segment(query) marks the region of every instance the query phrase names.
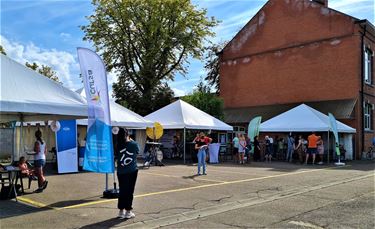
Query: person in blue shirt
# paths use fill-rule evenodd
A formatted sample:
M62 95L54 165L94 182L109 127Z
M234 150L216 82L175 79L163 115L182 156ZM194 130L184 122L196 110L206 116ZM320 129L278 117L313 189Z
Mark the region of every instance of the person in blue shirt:
M119 184L119 188L120 190L118 200L118 205L119 213L118 217L122 219L127 219L134 218L135 214L131 211L132 209L133 196L138 173L137 162L137 155L139 152L139 147L137 143L130 138L128 130L120 127L118 134L117 139L117 173Z
M239 139L240 133L237 133L233 139L232 141L233 145L233 153L234 163L236 163L238 158L239 150Z

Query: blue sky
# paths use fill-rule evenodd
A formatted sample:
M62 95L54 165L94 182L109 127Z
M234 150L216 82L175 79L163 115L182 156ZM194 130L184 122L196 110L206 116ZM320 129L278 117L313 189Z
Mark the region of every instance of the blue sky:
M79 77L79 68L76 51L76 47L92 47L90 43L82 41L84 35L78 26L87 24L85 17L94 12L90 0L30 0L26 1L14 0L1 0L1 27L0 40L8 55L20 63L33 62L50 66L56 71L61 81L69 88L74 90L83 87ZM230 40L268 0L195 0L192 2L200 8L207 8L209 16L214 16L222 22L214 29L216 35L211 41L216 42ZM375 8L374 0L329 0L329 7L361 19L367 19L373 23L375 22L374 16ZM204 63L192 59L187 77L177 76L174 82L168 83L178 96L191 92L201 77L205 77ZM109 73L108 80L110 85L116 81L116 75Z

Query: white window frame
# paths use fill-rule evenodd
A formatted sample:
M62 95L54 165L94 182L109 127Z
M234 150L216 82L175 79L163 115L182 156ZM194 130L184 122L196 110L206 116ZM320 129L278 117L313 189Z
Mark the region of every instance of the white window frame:
M371 85L373 82L372 83L372 79L373 61L373 57L374 53L370 48L366 48L365 46L364 51L364 82Z
M365 103L364 108L364 129L367 130L371 130L372 128L372 121L373 109L374 105L369 103Z

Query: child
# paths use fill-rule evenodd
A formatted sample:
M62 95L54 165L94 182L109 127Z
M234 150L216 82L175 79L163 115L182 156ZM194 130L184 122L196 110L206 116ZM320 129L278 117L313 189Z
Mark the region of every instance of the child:
M21 173L23 176L24 177L30 177L34 180L38 179L34 176L34 171L28 168L28 166L26 162L25 157L21 156L23 157L20 157L18 166L21 171Z

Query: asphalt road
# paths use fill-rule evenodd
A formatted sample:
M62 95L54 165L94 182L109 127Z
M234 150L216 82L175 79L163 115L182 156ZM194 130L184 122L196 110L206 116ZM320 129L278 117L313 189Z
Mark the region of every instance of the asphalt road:
M208 165L208 176L195 176L196 166L173 165L140 170L135 192L134 207L136 218L129 220L116 219L117 213L117 200L101 199L105 178L104 174L86 173L56 175L52 174L48 175L49 187L42 193L31 193L36 187L34 181L31 190L26 190L27 194L19 197L19 202L12 201L0 201L0 228L156 228L160 227L173 228L375 228L375 183L374 162L352 162L344 167L336 167L332 165L314 166L305 166L281 162L265 163L253 163L245 166L229 164Z

